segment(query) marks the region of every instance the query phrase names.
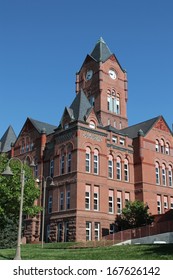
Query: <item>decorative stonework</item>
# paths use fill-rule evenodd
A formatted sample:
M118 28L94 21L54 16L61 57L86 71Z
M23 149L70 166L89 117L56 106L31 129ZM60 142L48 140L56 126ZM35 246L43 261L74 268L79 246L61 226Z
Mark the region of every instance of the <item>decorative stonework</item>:
M169 132L169 130L163 119L161 119L155 124L154 128L156 128L163 131L168 132Z
M84 133L83 132L83 137L88 138L89 138L95 141L100 142L102 141L102 138L100 136L90 133L86 133L88 132Z

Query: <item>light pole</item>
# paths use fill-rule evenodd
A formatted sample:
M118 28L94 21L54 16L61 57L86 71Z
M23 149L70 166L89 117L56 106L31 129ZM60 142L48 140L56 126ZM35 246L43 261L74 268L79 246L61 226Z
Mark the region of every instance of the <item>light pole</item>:
M53 178L51 176L47 176L46 179L43 175L42 177L43 181L43 204L42 219L42 235L41 239L42 249L44 245L44 235L45 219L45 206L46 196L46 192L47 180L50 179L51 181L50 186L55 186L54 181L53 183ZM39 183L39 179L37 179L37 183Z
M21 239L22 223L23 205L24 190L25 178L25 172L24 168L23 163L20 159L16 157L12 157L7 163L6 169L2 172L2 175L7 177L12 176L14 175L10 167L10 163L12 160L16 160L20 162L21 166L21 170L20 172L21 178L20 183L21 181L21 190L20 205L19 220L18 231L17 246L16 250L16 254L14 258L14 260L21 260L21 247L20 249ZM30 165L32 168L34 165L33 161Z

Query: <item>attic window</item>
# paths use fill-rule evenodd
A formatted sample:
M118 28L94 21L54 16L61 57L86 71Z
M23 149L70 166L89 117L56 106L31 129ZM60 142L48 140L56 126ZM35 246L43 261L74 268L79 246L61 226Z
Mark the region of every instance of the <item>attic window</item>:
M115 143L117 143L117 137L115 136L112 137L112 142Z
M89 126L90 128L95 129L96 127L95 122L94 121L90 121Z
M65 124L64 125L64 129L68 129L69 128L69 124L67 123Z
M120 139L120 145L123 145L124 147L125 143L125 139L121 138Z

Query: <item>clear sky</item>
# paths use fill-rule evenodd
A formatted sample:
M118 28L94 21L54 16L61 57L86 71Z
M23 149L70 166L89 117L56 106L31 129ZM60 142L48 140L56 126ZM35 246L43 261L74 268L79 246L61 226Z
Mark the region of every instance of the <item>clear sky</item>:
M173 0L106 0L31 0L0 0L0 133L0 139L10 124L18 135L27 117L49 123L54 125L58 125L65 106L70 106L75 96L75 74L80 68L87 54L90 54L101 35L110 49L117 57L122 67L128 72L128 116L130 125L146 120L162 114L170 127L172 127L173 115Z

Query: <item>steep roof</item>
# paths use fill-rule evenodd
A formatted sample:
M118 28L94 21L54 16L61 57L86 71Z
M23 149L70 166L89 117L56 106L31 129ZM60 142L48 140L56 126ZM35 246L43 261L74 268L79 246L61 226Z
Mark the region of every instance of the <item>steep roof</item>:
M41 133L43 132L41 131L45 131L46 133L46 135L48 135L54 132L54 130L58 127L47 123L32 119L33 118L28 118L40 134Z
M97 61L99 62L99 61L103 62L107 60L112 54L110 50L105 42L101 36L100 38L96 44L93 50L90 55L92 57Z
M15 133L11 125L10 125L0 140L0 152L7 152L11 150L11 144L15 142L17 138Z
M69 109L73 111L73 114L74 120L83 121L85 121L85 117L89 112L92 108L92 107L83 91L82 89L76 96Z
M130 126L119 131L122 133L128 135L131 139L132 137L132 139L137 137L138 136L138 132L141 130L143 131L144 135L145 136L155 123L160 117L160 116L153 118L143 122Z

